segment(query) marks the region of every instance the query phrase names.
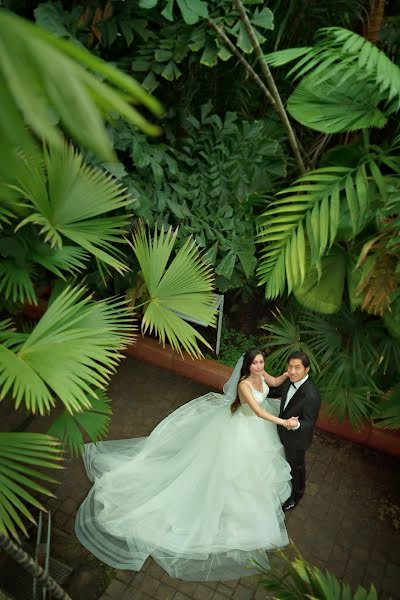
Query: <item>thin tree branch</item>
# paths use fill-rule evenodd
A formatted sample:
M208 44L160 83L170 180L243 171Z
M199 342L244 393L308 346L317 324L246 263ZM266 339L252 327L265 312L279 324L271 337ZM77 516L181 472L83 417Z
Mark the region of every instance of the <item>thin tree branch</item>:
M210 18L208 18L208 23L210 27L214 29L214 30L229 49L238 59L245 69L248 74L255 82L262 91L268 101L274 108L276 111L276 102L275 100L261 79L254 70L249 63L230 40L221 27L220 27Z
M265 78L268 88L276 103L275 109L287 133L289 142L291 147L299 170L301 174L305 174L305 168L296 136L292 127L270 70L266 62L263 58L263 53L260 45L255 35L254 31L241 0L233 0L233 3L239 12L240 17L252 43L256 55L259 60L262 72Z

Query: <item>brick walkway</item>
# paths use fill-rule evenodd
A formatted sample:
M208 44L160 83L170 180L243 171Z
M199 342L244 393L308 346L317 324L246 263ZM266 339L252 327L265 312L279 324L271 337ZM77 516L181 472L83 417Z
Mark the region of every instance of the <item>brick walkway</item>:
M308 453L308 474L306 495L296 509L287 515L287 526L290 536L306 559L347 581L353 588L359 584L366 585L373 582L378 589L380 600L400 599L400 492L397 460L317 431L312 448ZM64 587L74 600L227 600L261 600L267 598L265 590L257 585L257 577L250 577L237 581L218 583L192 583L171 579L150 558L139 573L115 570L102 564L79 545L73 533L74 517L78 506L90 488L80 459L68 461L62 480L55 492L58 497L47 502L53 513L54 524L52 547L52 555L75 568ZM114 439L147 435L157 423L178 406L208 391L202 386L179 376L128 358L121 365L111 384L109 392L113 402L113 417L108 438ZM29 425L28 431L46 431L47 419L36 419Z

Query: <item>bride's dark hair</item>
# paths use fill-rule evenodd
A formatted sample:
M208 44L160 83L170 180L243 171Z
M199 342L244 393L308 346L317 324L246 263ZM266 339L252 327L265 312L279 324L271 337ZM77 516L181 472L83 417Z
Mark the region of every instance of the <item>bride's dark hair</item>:
M264 351L258 348L252 348L247 350L243 357L243 362L240 373L240 377L238 383L250 375L250 367L256 357L256 356L260 355L264 357L265 355ZM236 393L236 399L232 403L230 407L232 414L236 412L240 405L240 401L238 391Z

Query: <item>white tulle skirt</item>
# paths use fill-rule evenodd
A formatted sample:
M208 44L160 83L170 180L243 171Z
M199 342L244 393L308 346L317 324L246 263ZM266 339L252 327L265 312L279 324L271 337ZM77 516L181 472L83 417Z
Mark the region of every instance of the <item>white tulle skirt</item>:
M181 407L161 422L148 437L86 445L84 459L87 472L94 485L79 510L76 521L76 534L82 544L102 561L118 569L139 570L150 554L172 577L188 580L221 580L234 579L254 573L254 559L267 567L266 551L285 546L288 542L281 505L290 495L290 470L275 425L240 409L233 416L222 395L210 393Z

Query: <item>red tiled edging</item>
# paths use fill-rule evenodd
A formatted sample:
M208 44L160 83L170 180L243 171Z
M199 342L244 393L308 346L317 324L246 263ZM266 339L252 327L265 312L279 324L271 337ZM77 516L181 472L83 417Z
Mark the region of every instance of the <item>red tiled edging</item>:
M172 349L169 345L162 346L157 340L139 336L136 342L125 350L125 354L129 355L137 359L171 371L203 384L213 389L220 391L232 372L231 368L210 359L193 359L185 353L183 357ZM340 423L332 420L322 412L317 422L318 428L350 441L361 444L400 458L400 431L384 430L374 428L368 423L359 430L354 430L347 421Z

